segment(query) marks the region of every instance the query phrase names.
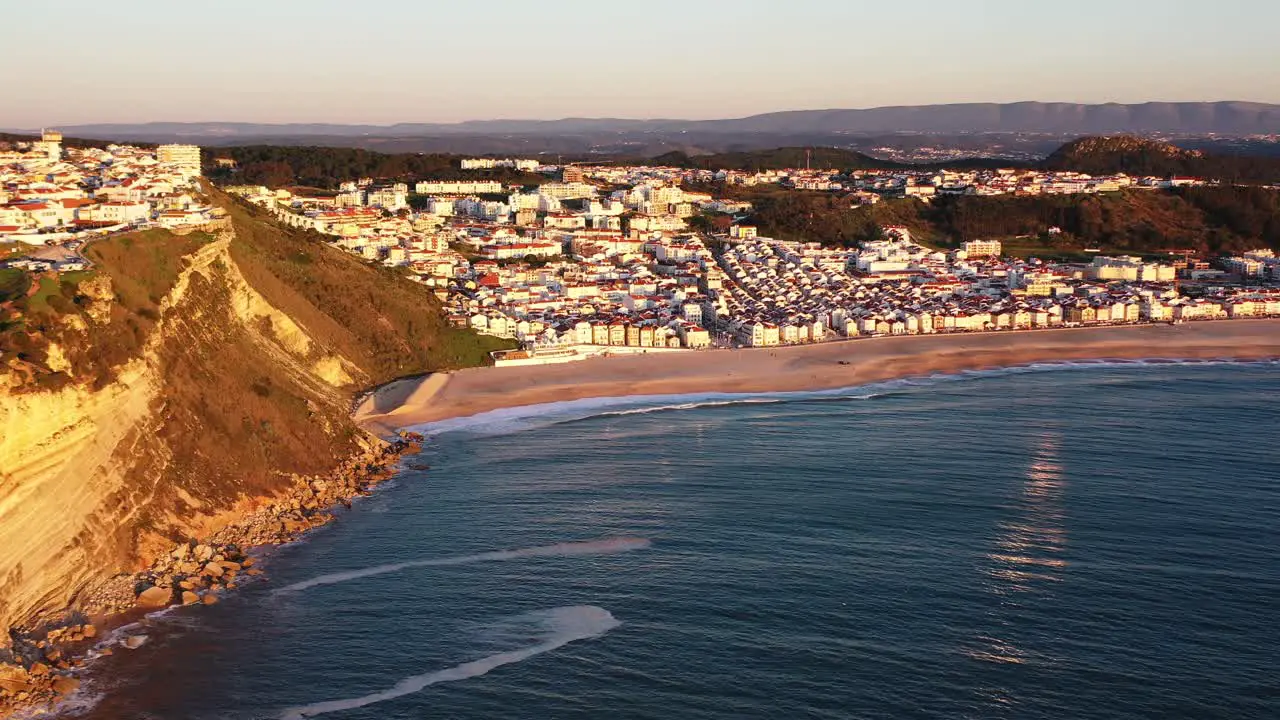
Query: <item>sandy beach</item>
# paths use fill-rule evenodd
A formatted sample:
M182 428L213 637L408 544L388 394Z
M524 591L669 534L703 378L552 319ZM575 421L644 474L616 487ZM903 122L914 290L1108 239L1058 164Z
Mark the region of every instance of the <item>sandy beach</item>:
M358 407L354 417L363 427L384 435L409 426L505 408L587 398L715 392L769 392L830 389L906 377L996 368L1043 362L1116 359L1221 359L1254 360L1280 357L1280 319L1211 321L1178 325L1145 325L987 333L886 337L790 347L704 351L604 358L544 366L471 369L394 382L370 394Z

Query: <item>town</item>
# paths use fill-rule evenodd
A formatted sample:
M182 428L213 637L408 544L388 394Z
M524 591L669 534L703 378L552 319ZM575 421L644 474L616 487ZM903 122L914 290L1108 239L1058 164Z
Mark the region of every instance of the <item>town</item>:
M381 182L353 177L332 194L237 184L224 190L268 211L284 225L318 233L329 242L372 263L398 267L434 291L454 324L518 342L522 349L498 353L499 365L558 362L599 355L799 344L875 336L987 331L1280 316L1280 259L1267 249L1208 262L1185 253L1157 260L1099 254L1083 264L1005 257L998 239L971 241L954 248L927 247L905 227L884 226L882 238L850 248L764 237L750 221L752 204L699 191L710 183L738 186L773 184L798 192L837 192L854 204L875 204L883 198L970 195L1105 193L1140 188L1150 192L1205 183L1197 178L1093 177L1078 173L1023 170L941 171L858 171L843 175L809 169L755 172L619 165L548 165L533 159L461 159L459 170L477 172L475 179ZM193 146L63 148L55 131L28 146L0 154L0 242L31 247L31 253L5 261L12 267L53 272L84 267L82 258L64 250L106 233L154 227L175 229L204 226L220 216L201 193L201 149ZM538 185L508 185L480 175L499 167L545 176ZM730 217L727 227L708 229L693 221L708 212Z

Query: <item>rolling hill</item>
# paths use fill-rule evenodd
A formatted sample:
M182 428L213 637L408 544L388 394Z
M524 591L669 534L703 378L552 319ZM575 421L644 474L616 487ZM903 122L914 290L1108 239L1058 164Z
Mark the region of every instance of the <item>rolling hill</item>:
M320 123L175 122L79 124L60 127L65 134L114 140L163 141L185 140L210 145L242 144L250 141L273 142L324 137L327 145L339 138L390 139L461 136L477 138L509 136L540 138L560 136L578 136L598 143L602 138L622 136L632 140L661 138L679 144L681 134L693 133L705 139L716 136L820 135L897 132L920 133L1050 133L1063 135L1132 134L1193 134L1246 135L1280 133L1280 105L1234 101L1215 102L1152 102L1136 104L1090 104L1047 102L977 103L771 112L741 118L698 120L666 119L568 118L549 120L479 120L454 123L403 123L386 125Z

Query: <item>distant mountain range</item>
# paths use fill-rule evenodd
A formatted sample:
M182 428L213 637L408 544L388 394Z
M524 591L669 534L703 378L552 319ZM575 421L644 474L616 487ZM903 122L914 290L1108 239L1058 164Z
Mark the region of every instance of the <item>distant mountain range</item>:
M114 140L160 141L184 138L213 145L255 140L354 137L402 138L455 136L672 135L691 132L700 135L820 135L901 132L930 133L1041 133L1071 135L1126 133L1153 134L1218 134L1235 136L1280 133L1280 105L1246 102L1156 102L1137 104L1090 104L1023 102L1006 104L980 103L775 112L736 119L711 120L583 118L551 120L483 120L454 123L404 123L389 125L361 125L318 123L160 122L136 124L87 124L58 127L66 134Z

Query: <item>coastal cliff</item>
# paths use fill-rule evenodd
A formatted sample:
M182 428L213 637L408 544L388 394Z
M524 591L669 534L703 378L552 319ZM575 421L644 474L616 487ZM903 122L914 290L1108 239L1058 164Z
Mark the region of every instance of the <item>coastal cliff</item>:
M178 543L206 538L282 496L302 477L328 475L380 443L357 428L348 415L358 391L400 376L479 364L492 342L446 325L435 300L425 289L392 270L370 266L314 237L286 230L215 192L215 200L229 212L226 224L212 232L175 236L159 230L99 240L85 251L94 268L70 278L44 278L6 305L20 309L0 322L0 626L0 654L19 629L72 612L94 613L110 608L110 587L149 567Z

